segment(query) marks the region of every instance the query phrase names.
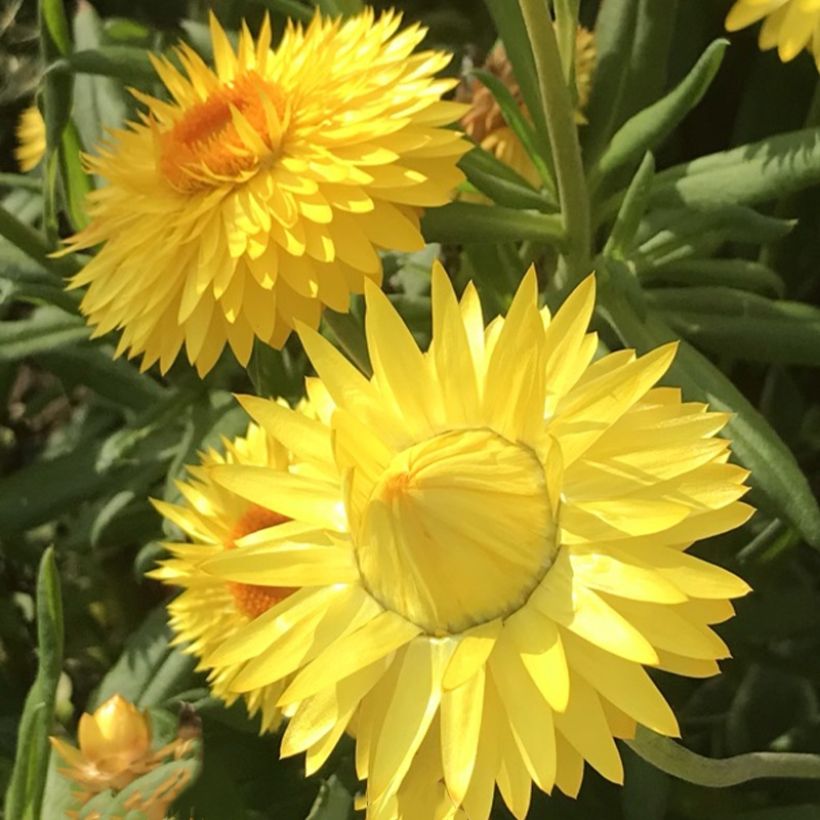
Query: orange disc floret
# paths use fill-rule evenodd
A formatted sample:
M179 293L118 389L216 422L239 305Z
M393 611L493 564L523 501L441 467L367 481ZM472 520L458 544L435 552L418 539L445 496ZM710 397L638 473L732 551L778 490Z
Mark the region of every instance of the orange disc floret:
M275 587L235 582L230 582L226 585L234 599L237 608L242 614L251 619L256 618L287 597L296 590L289 587ZM235 541L252 533L287 522L291 519L274 511L255 505L251 505L233 528L230 538L224 546L229 550L236 548Z
M285 98L280 89L253 70L239 77L231 86L217 87L205 100L186 111L172 129L160 135L160 171L173 188L184 193L190 193L210 186L209 177L234 178L255 168L259 158L247 145L248 128L255 132L266 151L276 151L282 131L281 123L285 113Z

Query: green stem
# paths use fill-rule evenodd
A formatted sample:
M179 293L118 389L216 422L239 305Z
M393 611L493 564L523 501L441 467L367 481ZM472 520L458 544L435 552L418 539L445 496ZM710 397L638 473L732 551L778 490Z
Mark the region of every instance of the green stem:
M563 272L558 287L569 287L580 281L589 271L591 243L589 203L571 95L564 76L555 30L544 0L519 0L535 60L541 98L545 114L555 167L561 206L568 242L563 258Z
M627 741L627 745L637 754L657 769L687 782L711 788L724 788L754 780L770 778L787 778L820 780L820 755L804 753L755 752L722 759L707 758L690 751L669 738L663 737L640 727L634 741Z
M43 236L31 227L19 220L0 205L0 235L6 239L28 256L37 262L44 268L56 274L61 278L78 272L81 266L72 257L65 257L57 259L49 257L52 249Z
M0 186L37 192L42 192L42 183L40 179L28 175L12 173L0 173Z

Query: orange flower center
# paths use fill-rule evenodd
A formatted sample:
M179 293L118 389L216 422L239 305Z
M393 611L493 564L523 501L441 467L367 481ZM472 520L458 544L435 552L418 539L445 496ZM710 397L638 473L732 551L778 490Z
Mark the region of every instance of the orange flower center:
M250 619L254 619L297 590L289 587L278 587L230 582L227 586L234 599L237 609ZM236 548L235 541L252 533L287 522L292 519L273 511L255 505L251 505L235 525L225 546L228 550Z
M277 86L251 71L238 78L230 85L217 88L203 101L188 109L170 130L160 135L159 169L165 179L179 192L190 193L227 181L235 181L255 169L261 156L278 148L281 140L285 103L284 95Z

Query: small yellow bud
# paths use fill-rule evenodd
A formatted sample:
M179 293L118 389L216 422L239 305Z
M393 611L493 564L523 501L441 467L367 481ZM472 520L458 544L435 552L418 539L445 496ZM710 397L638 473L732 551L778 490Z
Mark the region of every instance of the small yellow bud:
M126 769L133 763L142 758L149 752L151 740L150 727L145 715L132 704L118 694L110 698L92 714L84 713L79 722L78 737L80 749L83 755L101 771L114 775Z

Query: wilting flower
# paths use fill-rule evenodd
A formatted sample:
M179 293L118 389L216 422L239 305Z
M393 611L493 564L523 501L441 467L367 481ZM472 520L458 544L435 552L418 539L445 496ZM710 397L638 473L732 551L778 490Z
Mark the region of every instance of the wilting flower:
M152 737L149 716L119 695L114 695L102 704L93 714L84 713L79 721L78 734L79 749L56 737L50 737L51 745L68 768L59 769L61 773L81 788L76 796L81 806L98 793L108 791L119 792L143 775L151 771L168 759L177 759L189 752L190 738L179 738L157 750L151 748ZM136 794L128 808L145 812L148 820L159 820L164 817L167 809L187 783L186 769L179 769L153 794Z
M16 130L16 135L18 143L14 151L15 157L22 172L27 172L35 168L40 162L46 151L46 143L45 124L37 106L33 105L24 110L21 115Z
M211 467L224 464L252 465L286 473L291 469L288 450L256 424L251 424L246 435L224 443L225 454L212 449L202 454L200 466L187 468L192 480L177 485L183 496L183 505L154 501L156 508L191 539L191 543L172 543L166 544L174 556L148 575L172 585L182 587L184 591L169 604L170 623L185 651L204 659L221 643L295 591L288 586L263 586L225 581L200 570L202 561L228 550L243 548L281 526L287 533L287 516L251 503L214 483L208 474ZM283 681L246 693L247 708L251 716L260 711L262 730L269 730L277 727L282 715L276 704L284 688ZM242 667L228 665L210 670L209 682L215 695L231 705L239 696L229 688ZM305 403L301 410L309 416L315 416L314 406ZM321 387L316 385L318 408L323 404ZM293 468L310 472L310 464L303 463ZM209 669L206 660L201 660L199 669Z
M227 582L299 589L227 638L209 654L213 667L241 667L230 686L241 693L289 680L279 702L292 714L281 745L284 756L306 751L308 772L320 766L346 729L355 735L358 775L367 779L368 812L372 818L407 817L419 792L463 809L471 820L487 820L495 784L517 818L525 817L533 780L541 789L578 793L585 760L605 777L620 783L624 774L614 737L631 737L638 722L668 736L679 733L674 715L643 667L647 666L696 677L714 675L729 649L709 627L734 614L729 600L749 591L742 579L685 552L694 541L740 526L752 511L741 502L747 471L728 463L729 442L715 437L728 418L699 404L682 402L679 389L654 387L676 355L673 343L639 357L627 349L593 361L598 340L586 330L594 304L594 278L581 284L554 317L538 309L535 274L528 272L507 314L485 328L477 292L469 285L459 304L441 267L435 268L432 288L433 342L424 354L382 291L367 285L366 334L374 375L368 380L313 329L300 327L301 340L335 407L329 420L311 420L274 402L248 398L243 402L256 421L295 455L314 465L309 473L233 464L211 468L212 480L260 507L289 517L288 531L269 530L253 547L221 553L204 562L201 569Z
M158 360L164 372L184 345L189 359L202 375L212 367L227 341L242 364L247 364L255 337L279 348L298 320L315 328L324 305L346 312L351 292L362 292L364 280L381 281L380 248L407 251L421 248L420 208L445 204L463 177L455 164L468 146L458 132L443 127L463 114L463 106L440 99L456 82L432 76L448 63L451 56L435 51L412 52L426 32L416 24L398 32L401 16L388 11L377 19L371 9L344 22L316 17L306 29L290 24L277 48L271 51L271 26L266 18L256 42L244 26L235 52L214 16L210 21L216 68L212 70L184 43L176 51L183 73L164 58L154 58L154 66L172 97L170 103L135 92L148 109L139 122L113 133L113 140L87 164L110 183L89 197L90 225L67 242L71 251L103 243L98 255L73 279L73 286L90 285L81 306L97 335L121 329L117 354L142 355L143 370Z
M820 3L815 0L737 0L728 13L726 20L727 31L737 31L760 21L764 20L759 36L759 45L762 51L777 48L779 57L784 63L793 60L805 47L811 51L820 70Z
M467 134L483 148L511 167L532 184L540 188L539 175L524 146L507 123L498 104L491 92L478 78L471 80L465 94L462 90L461 98L471 104L470 110L462 118L461 123ZM576 122L585 123L583 112L588 102L596 59L594 34L579 25L576 36L575 67L575 80L577 92ZM503 44L499 43L490 51L483 68L500 79L512 94L524 115L530 118Z

